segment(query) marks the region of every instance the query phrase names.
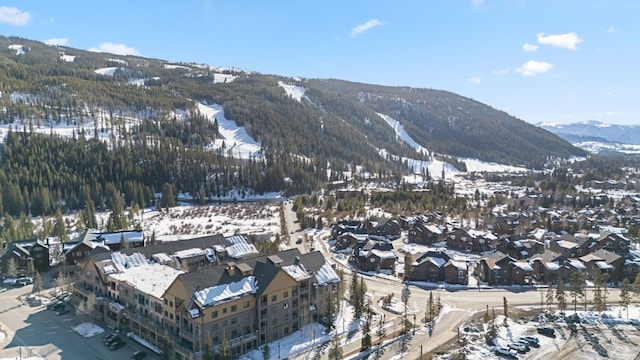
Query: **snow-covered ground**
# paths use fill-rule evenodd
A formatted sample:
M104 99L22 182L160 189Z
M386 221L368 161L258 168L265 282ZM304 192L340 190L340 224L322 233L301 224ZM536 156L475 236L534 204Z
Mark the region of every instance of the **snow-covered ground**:
M65 62L74 62L74 61L76 57L77 56L67 55L63 53L60 55L60 59Z
M23 45L17 44L12 44L8 46L8 49L14 50L16 51L16 55L21 55L25 54L24 48Z
M301 102L305 92L305 88L300 86L295 85L286 83L281 81L278 81L278 85L284 89L287 95L288 96L294 99L299 102Z
M104 67L106 68L101 68L94 70L95 73L101 75L109 76L113 76L118 67Z
M77 325L71 328L75 331L75 332L84 337L91 337L104 333L104 329L99 326L92 323L86 322Z
M224 149L224 155L229 155L236 158L247 159L261 157L261 145L247 133L245 128L237 125L235 121L227 119L224 114L223 106L216 104L207 105L198 103L198 111L205 116L212 122L217 119L220 138L216 140L210 150Z

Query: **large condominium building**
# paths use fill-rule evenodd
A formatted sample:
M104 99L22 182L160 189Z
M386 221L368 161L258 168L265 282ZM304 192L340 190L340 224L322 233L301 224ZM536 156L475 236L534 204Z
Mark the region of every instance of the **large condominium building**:
M320 252L301 254L296 248L268 256L259 256L253 245L240 237L225 238L221 235L114 252L104 252L90 255L81 265L77 274L74 293L78 302L95 302L103 320L128 331L159 347L164 338L168 337L173 342L177 357L183 359L198 359L208 344L216 348L225 343L233 359L258 346L286 336L308 324L322 320L328 305L329 298L335 294L339 279L336 273Z

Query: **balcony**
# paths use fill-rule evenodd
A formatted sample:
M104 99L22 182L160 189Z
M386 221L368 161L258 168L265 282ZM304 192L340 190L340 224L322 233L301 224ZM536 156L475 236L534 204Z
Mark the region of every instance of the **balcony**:
M252 341L257 339L257 334L252 332L253 333L249 333L230 339L229 342L230 346L237 346L237 345Z

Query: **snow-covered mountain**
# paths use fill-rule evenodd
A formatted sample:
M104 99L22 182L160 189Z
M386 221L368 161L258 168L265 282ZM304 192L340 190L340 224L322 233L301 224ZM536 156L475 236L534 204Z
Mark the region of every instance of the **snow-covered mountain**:
M588 121L566 124L540 123L538 126L555 134L574 144L586 141L609 142L633 145L640 145L640 125L620 125L608 124L597 121L589 120Z

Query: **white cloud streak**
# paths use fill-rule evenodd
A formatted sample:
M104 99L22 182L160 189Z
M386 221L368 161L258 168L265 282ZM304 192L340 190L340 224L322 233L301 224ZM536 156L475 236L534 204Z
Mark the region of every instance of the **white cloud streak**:
M29 12L23 11L15 7L0 6L0 23L4 23L15 26L23 26L28 24L31 20L31 16Z
M482 5L485 1L486 0L471 0L471 2L474 6L478 6Z
M472 77L468 79L468 82L473 84L477 84L481 83L482 79L482 77Z
M619 29L612 26L611 26L604 32L607 34L611 34L619 31Z
M375 27L385 25L385 22L383 22L377 19L373 19L368 21L353 28L350 35L352 38L357 36Z
M539 46L534 44L525 43L522 47L522 50L526 52L534 52L538 50Z
M495 75L505 75L509 73L510 71L510 69L508 68L504 68L500 69L496 69L492 71L492 74Z
M541 44L573 50L577 50L578 49L577 45L582 42L582 41L574 31L569 33L554 35L546 35L543 33L537 33L537 43Z
M524 76L534 76L540 74L545 73L549 71L553 68L553 65L549 63L532 60L526 62L514 71Z
M110 53L118 55L139 55L139 52L135 48L129 47L124 44L118 44L110 42L105 42L100 44L97 48L95 47L89 49L89 51L96 52L101 52Z
M66 46L68 43L68 39L66 38L51 38L44 41L45 44L53 46Z

